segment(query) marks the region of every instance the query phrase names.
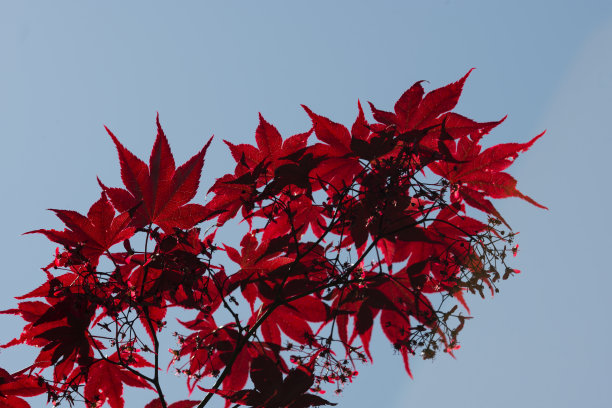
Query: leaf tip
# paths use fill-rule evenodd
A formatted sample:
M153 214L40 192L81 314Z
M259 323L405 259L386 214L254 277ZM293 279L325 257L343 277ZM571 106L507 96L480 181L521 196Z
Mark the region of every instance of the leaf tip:
M108 190L108 187L102 183L102 182L98 176L96 176L97 181L99 185L102 189L104 191Z
M214 138L214 133L209 139L205 145L202 149L201 151L203 155L204 155L212 142Z
M303 104L301 104L301 106L311 118L312 119L314 114L312 110L307 106Z
M159 112L156 112L156 125L158 130L158 134L164 135L163 134L163 130L162 130L159 118Z
M104 126L104 127L106 131L113 141L118 151L122 150L123 148L123 146L116 137L110 129L105 125Z

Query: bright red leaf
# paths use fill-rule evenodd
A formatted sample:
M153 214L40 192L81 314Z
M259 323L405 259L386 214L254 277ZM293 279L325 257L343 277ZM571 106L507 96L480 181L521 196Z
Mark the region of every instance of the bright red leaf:
M177 169L168 142L157 117L157 137L152 150L148 166L123 146L110 130L106 128L117 148L121 167L121 176L126 189L108 188L100 183L103 189L108 195L116 209L120 212L132 211L132 225L139 228L152 224L156 224L169 233L175 228L190 228L207 218L207 213L202 205L188 203L195 196L204 162L204 157L212 139L194 156Z
M26 234L41 233L51 240L73 250L79 249L84 258L96 265L100 256L115 244L131 237L134 233L135 229L129 226L131 217L126 212L115 217L115 211L107 199L106 194L102 193L101 198L92 205L86 217L75 211L63 210L53 210L68 228L63 231L37 229Z

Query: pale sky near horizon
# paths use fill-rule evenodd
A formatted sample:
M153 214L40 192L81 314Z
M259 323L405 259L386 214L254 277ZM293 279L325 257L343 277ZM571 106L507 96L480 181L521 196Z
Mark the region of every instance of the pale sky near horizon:
M0 186L3 227L0 233L2 267L1 310L15 306L14 298L43 282L39 268L48 263L56 246L37 236L20 236L24 231L62 226L46 208L64 208L85 212L100 195L95 176L114 186L120 183L116 152L101 124L107 125L137 156L148 157L155 135L154 118L158 111L178 164L187 160L214 132L216 139L208 153L202 181L202 192L233 163L221 139L253 143L258 111L279 128L284 137L307 130L311 124L299 104L349 126L355 118L357 99L387 110L411 83L425 79L427 91L456 80L474 67L456 111L476 120L489 121L510 115L488 138L488 143L527 141L546 128L548 133L510 167L520 190L551 209L546 212L515 199L497 202L498 209L519 234L520 253L513 263L523 273L500 285L501 293L490 299L468 298L474 319L466 323L455 360L443 354L433 362L412 358L413 381L404 373L401 361L381 335L374 336L374 365L360 368L360 375L339 399L327 394L340 407L492 407L609 407L612 396L612 352L606 342L612 335L611 302L612 270L605 255L610 249L610 151L612 147L612 3L608 1L428 1L195 2L119 1L0 2L0 120L2 135ZM0 351L0 367L15 370L24 366L25 348ZM19 334L19 320L1 314L0 344ZM174 400L187 397L183 380L168 380ZM126 406L138 408L150 400L131 400L129 391Z

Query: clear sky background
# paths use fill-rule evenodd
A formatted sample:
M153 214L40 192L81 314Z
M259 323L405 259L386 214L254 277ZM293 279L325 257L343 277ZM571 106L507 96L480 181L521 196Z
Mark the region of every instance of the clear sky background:
M355 118L357 99L374 102L379 108L390 109L401 93L417 80L426 80L429 91L458 79L471 67L477 68L468 80L457 112L485 122L510 115L488 138L488 143L525 142L546 128L548 133L511 167L522 191L551 209L545 212L515 198L497 203L501 212L519 234L520 252L513 265L524 272L501 285L501 293L491 299L469 298L474 318L464 328L456 361L444 354L433 362L412 359L413 380L409 379L387 341L375 336L373 366L360 369L361 374L337 401L340 407L609 407L612 399L611 294L610 152L612 148L612 2L608 1L307 1L208 2L110 1L0 1L0 209L1 309L15 306L14 296L25 293L44 280L39 268L48 263L56 246L39 236L20 236L23 232L40 228L61 228L61 223L46 208L74 209L84 213L99 196L96 175L110 185L120 185L117 152L101 126L105 123L137 155L147 158L155 136L154 116L158 110L178 163L188 159L213 133L217 136L206 160L202 184L206 190L215 179L231 169L232 159L221 140L253 143L258 111L286 136L307 130L311 122L298 105L307 104L316 112L350 125ZM33 353L21 348L0 352L0 366L14 370L22 368ZM16 336L21 328L18 319L1 315L1 344ZM182 378L169 381L172 399L186 397ZM151 399L129 402L127 406L139 408Z

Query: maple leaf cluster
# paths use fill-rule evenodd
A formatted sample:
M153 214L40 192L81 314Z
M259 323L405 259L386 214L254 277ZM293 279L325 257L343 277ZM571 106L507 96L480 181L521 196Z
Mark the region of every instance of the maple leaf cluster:
M233 172L216 179L206 204L194 203L209 142L183 165L176 167L168 141L157 118L157 135L148 164L134 155L107 129L118 153L124 188L108 187L98 179L102 194L85 215L70 210L52 210L65 225L64 230L42 229L33 231L60 245L51 263L43 268L47 281L22 297L17 307L1 312L20 316L26 324L20 336L1 347L25 344L39 348L39 354L29 367L13 374L0 369L0 407L29 407L23 398L45 393L53 404L84 402L87 407L124 408L124 386L148 389L155 396L144 408L203 408L215 394L225 399L225 403L270 408L336 405L322 396L329 389L339 393L358 374L357 364L374 360L369 342L377 326L402 358L407 374L411 357L418 353L425 359L459 348L458 335L469 316L458 310L458 304L470 314L463 294L497 290L496 282L518 271L506 266L506 254L515 253L514 235L489 199L517 197L543 207L516 189L516 180L503 171L535 142L501 144L482 150L481 139L502 121L479 123L453 112L469 72L458 81L425 94L419 81L401 96L390 113L370 105L374 122L369 122L358 102L358 115L350 129L304 107L313 124L310 131L285 138L260 115L255 145L226 143L236 164ZM191 399L170 403L164 395L159 378L167 313L174 307L193 312L192 319L179 320L183 333L174 332L177 346L169 350L174 370L185 377ZM218 242L215 232L234 219L249 226L238 244ZM483 214L484 223L466 213Z

